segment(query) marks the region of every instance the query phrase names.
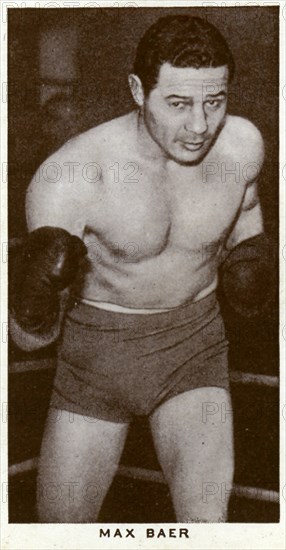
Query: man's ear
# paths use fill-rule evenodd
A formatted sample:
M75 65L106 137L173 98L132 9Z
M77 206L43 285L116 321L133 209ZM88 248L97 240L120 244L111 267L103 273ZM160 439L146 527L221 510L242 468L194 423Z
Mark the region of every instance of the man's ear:
M134 74L130 74L128 78L129 86L134 100L139 107L142 107L144 103L144 94L142 82L138 76Z

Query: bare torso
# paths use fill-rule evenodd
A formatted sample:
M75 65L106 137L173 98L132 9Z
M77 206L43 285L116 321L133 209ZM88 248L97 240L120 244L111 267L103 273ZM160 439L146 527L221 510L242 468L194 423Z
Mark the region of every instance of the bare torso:
M65 201L61 216L62 224L70 231L82 237L89 250L89 265L82 290L82 297L99 302L107 302L131 308L163 309L176 307L187 301L196 300L210 293L217 286L217 270L221 251L235 221L247 187L246 171L242 171L250 160L240 130L243 119L228 116L225 125L212 148L202 162L195 166L180 165L172 160L147 157L141 150L136 140L137 114L134 112L89 131L68 143L55 156L56 162L67 172L67 162L78 163L73 169L75 184L68 183L69 200L66 187L58 181L56 193L62 194L61 189L65 189ZM56 209L51 208L49 216L40 225L59 225L60 221L56 219Z

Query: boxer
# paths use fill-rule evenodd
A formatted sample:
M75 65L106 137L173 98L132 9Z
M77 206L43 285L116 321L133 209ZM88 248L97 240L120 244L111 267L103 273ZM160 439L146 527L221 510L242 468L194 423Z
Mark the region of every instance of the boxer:
M48 290L55 296L56 312L60 311L61 293L64 286L73 298L63 317L59 342L57 370L41 453L38 478L38 509L40 522L70 523L95 522L117 468L130 422L137 415L148 416L159 461L170 489L177 522L225 522L233 477L233 435L227 359L228 345L216 296L219 269L226 256L225 291L233 306L248 315L256 314L261 296L252 308L252 287L256 288L267 261L261 262L260 248L267 249L256 182L265 156L260 131L249 120L227 114L227 94L234 70L233 56L221 33L208 22L196 17L172 15L160 19L148 29L139 44L129 84L136 106L134 111L96 127L70 140L39 168L28 189L26 207L29 239L36 239L40 228L56 239L64 240L76 266L55 291L52 273L59 260L56 252L48 265ZM40 307L35 324L28 320L29 306L13 314L14 332L30 336L29 323L37 337L34 347L45 345L45 307ZM253 276L245 277L247 256L240 250L244 242L251 243ZM26 276L25 296L35 293L45 302L44 285L34 291ZM59 488L57 499L49 499L44 489L52 483ZM49 326L50 341L60 333ZM79 270L83 281L81 287L74 283ZM205 490L210 482L218 491ZM42 258L52 247L43 247Z

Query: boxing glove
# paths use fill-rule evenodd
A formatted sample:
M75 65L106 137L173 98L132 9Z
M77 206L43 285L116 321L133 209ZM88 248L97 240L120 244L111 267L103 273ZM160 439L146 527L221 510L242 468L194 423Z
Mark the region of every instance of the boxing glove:
M57 321L60 310L60 300L62 291L72 284L87 252L85 245L78 237L71 235L63 229L54 227L42 227L29 234L23 242L12 255L9 268L9 308L15 320L23 330L29 333L43 334L48 333Z
M228 255L221 268L221 289L228 305L234 310L242 316L249 318L259 316L268 312L270 306L273 301L277 287L276 274L276 247L265 234L259 234L244 241L237 245Z

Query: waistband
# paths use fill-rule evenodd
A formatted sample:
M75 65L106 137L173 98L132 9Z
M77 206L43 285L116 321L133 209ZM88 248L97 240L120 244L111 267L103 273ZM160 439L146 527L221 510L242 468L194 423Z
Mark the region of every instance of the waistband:
M142 314L147 315L165 312L170 311L170 309L147 309L133 308L122 306L115 304L107 302L99 302L83 298L80 301L84 304L89 305L95 308L104 310L112 312L117 312L127 314Z
M190 322L199 320L213 313L214 315L218 313L219 309L216 292L214 291L198 301L187 302L175 308L157 313L148 314L132 313L124 313L117 311L110 311L92 306L82 301L77 302L71 310L67 313L67 317L75 322L85 325L93 326L99 330L118 330L130 329L130 327L146 330L159 329L179 325L185 321Z

